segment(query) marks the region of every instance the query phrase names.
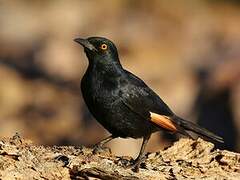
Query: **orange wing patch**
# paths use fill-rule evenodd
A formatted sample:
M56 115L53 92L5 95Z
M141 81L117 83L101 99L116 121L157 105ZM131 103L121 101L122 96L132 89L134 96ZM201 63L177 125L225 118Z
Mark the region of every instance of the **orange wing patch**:
M177 131L177 128L175 124L171 121L170 117L162 115L158 115L160 114L150 112L150 117L151 117L150 121L158 125L158 126L162 126L161 127L171 131L175 131L173 132Z

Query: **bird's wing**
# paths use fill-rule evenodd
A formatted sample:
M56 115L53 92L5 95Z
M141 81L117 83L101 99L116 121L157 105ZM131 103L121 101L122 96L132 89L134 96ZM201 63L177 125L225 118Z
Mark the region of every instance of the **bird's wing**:
M215 141L219 142L223 142L222 138L207 130L191 122L185 120L175 115L170 109L155 92L148 87L143 81L131 73L126 71L128 76L126 85L121 86L121 90L120 97L121 101L130 109L141 117L145 119L150 121L157 126L172 132L178 132L187 136L192 137L185 130L189 130L198 134L203 137L206 137Z
M132 111L138 115L146 120L150 121L157 126L158 126L170 131L177 131L178 126L176 122L171 118L174 114L170 109L155 92L148 87L143 81L134 75L129 72L126 71L128 78L127 76L127 81L121 88L120 98L123 103Z

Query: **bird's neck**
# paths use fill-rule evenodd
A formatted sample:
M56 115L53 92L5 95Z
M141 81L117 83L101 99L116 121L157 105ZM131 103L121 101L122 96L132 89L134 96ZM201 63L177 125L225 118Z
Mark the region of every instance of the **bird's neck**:
M89 65L87 71L88 72L91 74L104 75L102 76L111 77L118 77L122 75L124 71L122 67L122 66L119 61L111 62L112 63L104 62L104 60L100 60L97 62L89 62Z

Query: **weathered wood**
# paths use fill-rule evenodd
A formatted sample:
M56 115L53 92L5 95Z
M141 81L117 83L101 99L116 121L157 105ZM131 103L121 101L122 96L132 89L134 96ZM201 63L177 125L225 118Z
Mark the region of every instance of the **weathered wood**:
M117 157L106 151L98 154L94 154L92 149L83 147L64 146L56 147L35 146L32 142L17 137L9 139L0 140L0 175L1 179L88 179L128 179L132 180L139 179L174 179L193 178L198 179L202 178L207 179L239 179L240 175L240 154L223 150L215 150L213 144L200 139L195 141L190 139L181 139L172 146L165 150L154 153L150 153L146 154L145 159L141 166L139 173L135 173L131 169L126 167L130 164L129 159L124 159Z

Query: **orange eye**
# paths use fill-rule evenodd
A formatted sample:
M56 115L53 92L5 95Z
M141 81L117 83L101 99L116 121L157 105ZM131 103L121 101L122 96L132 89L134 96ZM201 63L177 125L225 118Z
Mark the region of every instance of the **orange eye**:
M102 44L100 48L103 50L105 50L109 47L105 44Z

